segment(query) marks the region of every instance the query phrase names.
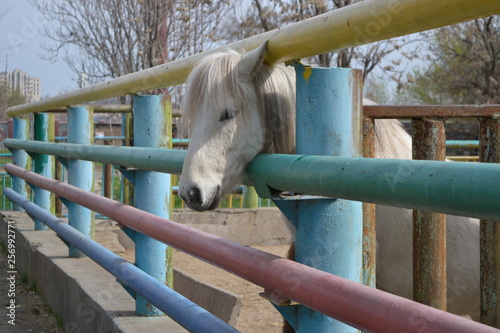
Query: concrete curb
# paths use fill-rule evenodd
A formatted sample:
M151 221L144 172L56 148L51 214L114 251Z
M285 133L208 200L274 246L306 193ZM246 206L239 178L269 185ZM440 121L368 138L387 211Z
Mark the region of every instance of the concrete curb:
M30 284L35 283L39 294L45 299L55 313L62 318L63 326L66 332L108 332L112 333L145 331L150 332L185 332L187 331L168 317L140 317L135 315L135 301L121 286L112 275L88 258L68 258L68 248L53 231L34 231L33 221L24 213L5 211L1 214L0 229L0 240L6 244L7 234L7 221L15 221L16 231L16 269L19 274L26 274ZM177 271L175 278L180 292L188 298L197 297L203 307L213 307L207 310L234 325L241 302L239 298L190 278Z

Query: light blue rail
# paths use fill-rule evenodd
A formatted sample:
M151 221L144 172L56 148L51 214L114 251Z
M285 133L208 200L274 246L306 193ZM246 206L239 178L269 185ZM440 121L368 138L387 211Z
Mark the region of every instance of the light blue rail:
M6 196L18 205L22 207L31 215L35 217L53 230L63 239L85 254L120 280L126 286L149 301L182 326L191 332L205 333L210 332L216 333L223 332L239 332L239 331L186 298L166 286L137 267L96 242L69 225L23 197L11 189L5 189L4 192Z

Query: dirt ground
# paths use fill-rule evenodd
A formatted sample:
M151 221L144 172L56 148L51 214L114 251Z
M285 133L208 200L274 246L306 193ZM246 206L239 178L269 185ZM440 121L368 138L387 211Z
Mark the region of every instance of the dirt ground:
M3 248L0 255L0 332L11 333L29 332L38 333L60 333L64 332L54 316L50 312L49 307L35 291L35 286L30 286L20 280L17 274L15 284L16 288L15 297L15 325L10 324L11 318L7 316L11 311L6 307L10 305L11 296L9 297L10 282L7 279L12 275L8 273L7 264L7 257Z
M264 289L204 262L193 258L177 250L174 254L174 268L181 270L188 274L241 297L242 304L236 325L236 328L245 333L276 333L282 331L283 319L277 310L266 300L259 296ZM289 246L257 246L258 249L281 256L285 256Z
M241 298L241 305L240 310L235 327L243 333L282 333L283 319L277 310L266 300L259 296L259 293L263 292L263 288L255 285L207 263L192 257L180 251L174 250L173 261L174 269L179 270L188 275L216 287L229 292ZM254 246L254 248L280 256L285 256L290 246ZM128 250L126 254L118 253L128 261L133 261L133 250Z
M264 289L179 251L174 251L174 268L179 270L191 276L241 297L242 303L237 321L236 328L245 333L274 333L281 332L283 320L279 313L270 303L259 296ZM35 291L35 286L30 286L22 282L18 274L16 277L16 296L15 325L8 324L8 307L10 299L8 295L9 287L6 251L0 251L0 300L0 332L9 332L60 333L64 332L51 312L49 307ZM281 256L285 256L289 246L257 246L258 249ZM117 252L128 260L133 262L133 252L127 251L129 253Z

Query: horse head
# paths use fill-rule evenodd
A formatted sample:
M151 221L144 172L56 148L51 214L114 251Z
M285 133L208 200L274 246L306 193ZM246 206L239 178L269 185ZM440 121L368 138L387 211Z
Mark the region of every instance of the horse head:
M272 130L269 134L264 108L270 95L278 94L262 92L263 87L268 86L272 80L268 80L275 69L263 62L267 51L267 42L258 48L241 56L238 52L232 51L215 54L204 59L194 68L188 77L188 86L184 106L184 119L189 121L190 140L179 185L179 195L191 209L202 211L216 208L222 196L232 191L235 185L241 182L246 166L260 152L270 150L273 143ZM286 102L294 104L294 100Z

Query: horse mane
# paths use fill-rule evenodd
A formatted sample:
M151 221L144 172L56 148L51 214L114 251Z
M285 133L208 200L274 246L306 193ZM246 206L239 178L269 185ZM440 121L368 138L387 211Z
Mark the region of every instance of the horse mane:
M295 86L294 71L282 65L272 66L265 64L254 78L254 87L257 95L258 109L264 120L265 126L266 141L263 152L276 153L293 153L295 149ZM188 87L184 100L182 129L183 133L190 134L190 129L200 105L206 104L211 96L217 96L217 100L210 100L211 104L215 103L217 109L223 109L235 103L235 98L244 97L244 93L239 86L237 66L243 55L233 50L228 50L221 52L215 53L204 58L194 67L187 79ZM246 103L245 99L238 101Z
M254 87L257 95L258 109L264 119L266 142L262 152L290 154L295 153L295 77L294 70L282 64L273 66L265 64L254 78ZM188 88L184 101L184 112L181 130L189 135L190 127L200 106L208 103L208 99L217 96L216 100L209 100L219 109L227 108L236 103L235 98L243 98L244 94L239 85L237 67L242 55L234 50L229 50L209 55L201 60L193 69L187 78ZM376 119L375 124L375 154L377 158L411 159L411 138L402 127L400 122L394 119ZM376 104L373 102L365 99L363 104Z
M187 81L187 91L183 103L183 118L182 125L183 133L190 135L190 128L197 114L200 105L207 104L208 100L212 96L218 96L214 103L221 109L229 106L233 101L230 100L229 96L237 96L240 94L236 75L230 75L233 73L240 56L236 51L229 50L222 52L216 53L209 55L201 60L193 69L188 76Z
M404 129L399 121L395 119L377 119L375 122L375 158L398 159L412 159L412 141L411 137Z
M294 70L283 65L272 66L265 64L260 72L258 72L254 81L255 89L257 93L257 97L260 104L259 109L265 118L266 133L269 138L263 152L272 153L291 154L295 153L295 75Z
M412 141L411 137L404 129L399 121L395 119L375 119L375 158L398 159L412 159ZM362 103L365 105L377 105L374 101L364 98Z

